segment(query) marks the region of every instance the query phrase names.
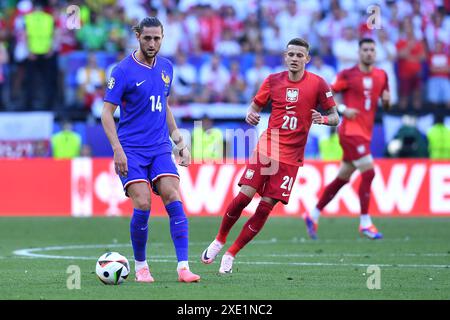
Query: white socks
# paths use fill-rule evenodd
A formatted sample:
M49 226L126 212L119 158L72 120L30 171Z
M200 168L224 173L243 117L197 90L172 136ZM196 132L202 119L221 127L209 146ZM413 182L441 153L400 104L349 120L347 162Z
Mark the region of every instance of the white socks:
M148 265L147 261L135 261L135 271L139 271L141 269L145 267L148 267ZM181 269L185 268L189 270L189 265L188 261L179 261L177 267L177 271Z
M311 217L315 223L319 223L318 222L320 216L320 212L321 213L319 209L318 210L316 206L311 212L311 214L310 212Z
M360 217L360 226L363 228L367 228L371 226L372 224L371 218L369 214L361 214Z
M135 271L139 271L141 269L145 267L148 267L147 261L139 261L135 260Z
M178 261L177 271L179 271L181 269L185 268L189 270L189 265L188 261L180 261L179 263Z

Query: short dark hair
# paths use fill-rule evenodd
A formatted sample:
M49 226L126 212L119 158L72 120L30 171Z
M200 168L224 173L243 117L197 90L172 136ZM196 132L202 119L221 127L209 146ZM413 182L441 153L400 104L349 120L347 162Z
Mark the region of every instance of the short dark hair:
M161 31L163 32L163 26L161 22L157 17L151 16L149 17L147 17L141 20L137 25L133 26L133 31L138 32L136 33L141 34L142 32L144 27L161 27Z
M375 41L371 38L363 38L359 40L359 47L360 47L365 43L371 43L375 44Z
M305 47L307 50L308 52L309 50L309 46L308 42L303 39L299 38L295 38L291 40L290 40L287 45L286 48L290 45L293 45Z

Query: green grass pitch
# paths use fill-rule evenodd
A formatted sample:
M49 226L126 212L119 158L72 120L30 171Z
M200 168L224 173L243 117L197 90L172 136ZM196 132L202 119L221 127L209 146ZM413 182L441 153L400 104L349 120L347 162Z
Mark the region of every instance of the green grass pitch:
M217 299L221 300L334 299L450 299L450 218L374 218L378 228L384 233L385 239L376 241L360 238L357 231L359 218L322 218L319 230L319 239L314 241L307 238L303 221L297 218L270 218L258 236L237 255L232 274L218 275L220 257L211 265L200 264L200 254L216 234L221 218L190 218L190 268L203 277L199 283L186 284L177 282L176 260L170 236L168 218L152 217L150 221L148 255L152 272L156 282L152 284L134 283L134 270L122 286L105 286L95 276L95 262L100 255L108 251L117 251L128 258L133 270L132 250L129 239L129 218L4 218L0 219L0 299L103 299L200 300ZM70 274L66 272L71 265L79 266L81 273L80 289L68 289L67 284ZM376 275L367 270L371 264L379 267L380 289L369 289L367 285L369 277ZM231 245L247 218L243 216L230 233L227 246Z

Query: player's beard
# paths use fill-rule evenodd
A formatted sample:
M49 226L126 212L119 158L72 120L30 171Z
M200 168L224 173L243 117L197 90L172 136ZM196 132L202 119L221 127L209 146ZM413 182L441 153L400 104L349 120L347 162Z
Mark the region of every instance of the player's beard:
M375 61L375 59L373 58L367 58L365 59L361 59L362 65L363 63L366 67L370 67L373 66L373 65Z
M142 50L141 48L141 51L143 54L147 59L151 59L155 58L155 57L158 52L159 51L155 50L151 52L150 52L146 50Z

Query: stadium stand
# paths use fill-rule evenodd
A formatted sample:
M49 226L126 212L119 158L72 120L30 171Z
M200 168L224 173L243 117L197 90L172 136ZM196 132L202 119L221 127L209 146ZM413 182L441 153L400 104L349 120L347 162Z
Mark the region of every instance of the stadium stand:
M67 1L12 1L0 0L0 113L46 110L55 115L54 133L59 130L58 120L69 118L82 136L83 143L92 147L92 156L111 156L111 152L98 120L98 112L101 101L98 96L88 101L76 95L80 85L77 79L78 71L87 65L89 55L94 54L98 67L106 72L122 53L129 54L136 47L132 26L146 15L157 14L165 26L167 46L164 52L176 66L178 54L183 53L196 72L194 100L188 101L179 98L174 89L171 104L182 128L191 129L193 120L200 119L207 108L211 108L216 125L223 130L228 127L247 129L242 115L260 82L248 82L246 74L254 65L255 57L262 56L265 67L272 72L283 69L281 56L283 47L276 43L284 36L296 35L306 39L311 43L313 58L319 56L327 67L338 72L340 57L333 51L345 44L346 31L351 30L356 38L370 36L383 43L379 50L380 56L379 67L388 68L389 79L397 97L406 87L399 82L399 63L417 54L402 49L407 41L405 36L410 35L424 50L413 80L409 81L407 91L414 89L420 92L400 108L396 97L394 109L388 114L401 122L401 116L408 114L418 117L444 117L444 123L449 127L450 117L450 1L425 0L375 1L380 9L382 24L377 27L369 5L374 1L326 0L251 0L241 1L213 0L103 1L71 1L78 9L69 14ZM54 19L52 49L45 57L56 59L58 67L51 76L57 78L51 102L46 106L45 85L50 79L33 66L35 59L27 45L27 18L40 8ZM237 64L238 75L228 75L222 86L235 88L230 97L225 94L219 102L214 94L204 94L207 90L201 79L201 69L217 54L227 73ZM385 132L387 123L379 112L374 132L373 155L382 158L388 141ZM306 155L310 158L320 158L318 141L329 133L324 131L308 140ZM237 76L244 81L242 85L232 86ZM34 94L34 103L26 102L30 92ZM424 135L434 122L428 120L429 126L421 129ZM237 55L228 55L234 52L236 42L240 48ZM375 27L371 28L369 22L374 19ZM429 84L438 83L440 88ZM293 23L301 19L302 23Z

